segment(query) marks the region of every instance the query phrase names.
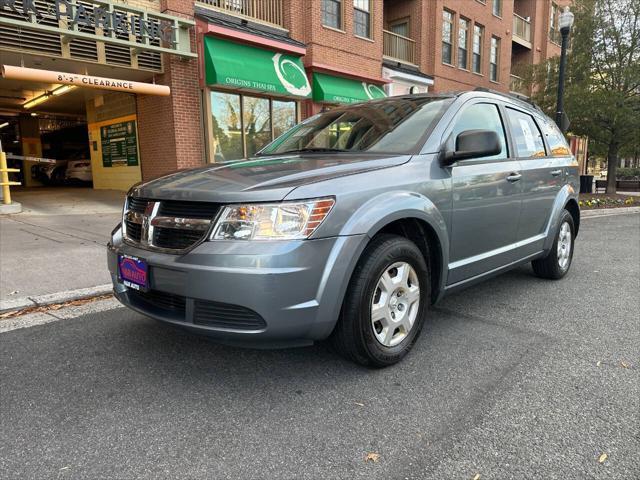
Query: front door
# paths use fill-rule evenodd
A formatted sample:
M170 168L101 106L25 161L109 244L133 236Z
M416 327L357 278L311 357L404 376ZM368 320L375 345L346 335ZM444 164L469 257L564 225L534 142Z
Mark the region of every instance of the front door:
M515 260L513 249L516 239L521 206L522 187L519 161L510 155L505 132L504 122L497 104L484 102L466 104L453 122L452 130L454 137L463 131L475 129L494 130L502 141L502 151L495 156L458 161L451 166L452 188L452 201L450 253L448 284L454 284L498 268Z

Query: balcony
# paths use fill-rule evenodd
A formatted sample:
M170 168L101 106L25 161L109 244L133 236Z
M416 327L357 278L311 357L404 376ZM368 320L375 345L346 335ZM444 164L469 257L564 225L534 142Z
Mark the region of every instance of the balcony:
M523 78L516 75L510 74L510 81L509 92L515 93L529 97L529 92L524 83Z
M215 10L231 15L262 23L279 28L284 28L283 0L195 0L196 5Z
M415 65L415 41L407 37L385 30L383 30L383 54L385 58L404 63Z
M531 24L530 20L524 18L514 13L513 18L513 35L512 37L513 41L529 49L533 48L532 47L531 40Z

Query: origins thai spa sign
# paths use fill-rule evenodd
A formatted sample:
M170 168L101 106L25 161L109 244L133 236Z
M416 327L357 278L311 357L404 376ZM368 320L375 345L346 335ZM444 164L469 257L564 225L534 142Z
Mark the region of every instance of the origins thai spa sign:
M295 56L271 51L238 43L220 38L206 36L204 40L205 50L205 64L206 84L211 85L217 85L237 89L244 89L267 93L304 98L311 97L311 87L300 58Z

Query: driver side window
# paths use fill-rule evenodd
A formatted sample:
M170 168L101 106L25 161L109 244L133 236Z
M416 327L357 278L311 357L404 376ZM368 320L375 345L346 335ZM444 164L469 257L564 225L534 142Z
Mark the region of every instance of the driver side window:
M497 105L488 103L477 103L463 109L462 113L456 118L452 134L454 139L461 133L468 130L490 130L495 131L500 140L501 146L501 152L495 156L482 157L482 159L507 159L507 150L505 132Z

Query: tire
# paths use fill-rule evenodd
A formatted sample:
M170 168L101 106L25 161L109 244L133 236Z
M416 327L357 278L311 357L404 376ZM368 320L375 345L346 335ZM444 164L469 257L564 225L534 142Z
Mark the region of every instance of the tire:
M382 234L375 237L365 249L354 271L347 290L338 322L329 340L337 352L348 359L365 366L380 368L392 365L400 361L412 348L420 333L424 323L427 309L431 302L430 294L431 290L429 267L422 253L415 244L402 236ZM377 318L372 322L372 312L375 308Z
M557 280L565 276L569 270L571 265L575 243L575 227L572 215L565 209L562 214L555 233L555 238L551 249L546 257L532 261L532 265L534 273L541 278Z

